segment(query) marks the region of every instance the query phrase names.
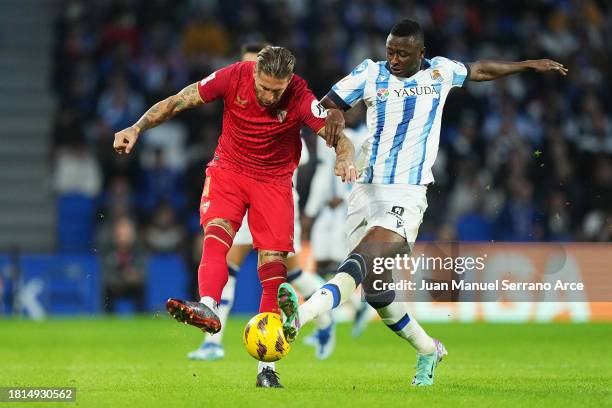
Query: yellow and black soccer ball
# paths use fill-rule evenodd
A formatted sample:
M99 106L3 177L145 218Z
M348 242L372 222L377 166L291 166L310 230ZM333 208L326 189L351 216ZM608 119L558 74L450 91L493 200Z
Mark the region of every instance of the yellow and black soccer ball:
M250 319L244 330L243 339L244 344L249 354L259 361L270 362L277 361L287 355L290 350L290 346L284 336L281 318L278 314L274 313L266 312L257 315Z

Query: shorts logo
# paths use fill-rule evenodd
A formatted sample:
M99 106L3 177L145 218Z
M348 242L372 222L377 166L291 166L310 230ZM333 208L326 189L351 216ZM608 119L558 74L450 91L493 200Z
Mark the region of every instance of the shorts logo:
M205 78L200 81L200 86L204 86L206 83L215 78L216 74L216 71L214 72Z
M207 202L202 203L201 207L200 207L202 214L205 214L209 208L210 204L210 201L205 201Z
M399 206L393 206L391 210L386 213L389 214L395 217L396 219L396 228L400 228L400 227L404 226L404 221L402 217L405 210L403 207Z
M399 206L394 206L391 211L395 214L399 215L397 216L402 216L404 212L404 208Z
M386 88L382 88L377 91L377 100L382 102L386 101L389 95L389 90Z
M277 113L277 118L281 124L282 123L285 121L287 115L287 111L282 110L278 110Z

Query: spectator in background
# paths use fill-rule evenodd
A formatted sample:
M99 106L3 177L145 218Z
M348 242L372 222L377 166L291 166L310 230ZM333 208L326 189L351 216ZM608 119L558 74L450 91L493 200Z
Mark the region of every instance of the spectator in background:
M66 147L60 150L57 155L55 162L53 179L54 189L59 195L74 193L78 193L93 199L98 197L102 186L102 181L101 172L98 163L95 158L91 153L82 139L78 138L67 143Z
M496 240L515 242L516 241L529 242L537 241L543 238L542 234L537 227L539 216L538 210L534 204L533 195L533 187L532 183L525 179L515 179L510 181L510 196L498 218L496 224Z
M462 161L472 161L481 181L477 188L462 191L483 196L484 201L458 214L457 237L461 237L471 224L470 217L485 209L485 219L498 220L506 197L512 196L507 180L527 179L536 187L532 197L534 207L544 209L541 225L549 238L556 217L550 197L559 189L565 196L569 230L572 239L600 240L607 235L609 210L601 207L602 179L594 176L599 156L612 154L611 80L612 50L609 39L612 10L605 2L592 0L531 2L524 0L501 4L455 0L443 2L366 0L310 2L301 0L276 2L271 12L269 0L236 1L232 2L157 0L144 1L63 0L57 10L53 84L61 110L54 131L54 151L82 130L99 160L109 189L115 177L126 178L141 192L140 175L151 172L155 148L163 148L165 167L177 173L191 201L198 204L203 175L200 164L209 161L217 141L221 105L211 104L177 118L170 126L143 136L139 158L114 157L107 144L112 127L129 115L131 94L142 101L155 101L231 60L239 42L267 39L291 49L302 63L296 69L321 93L367 56L384 60L386 28L399 16L412 16L422 23L428 43L428 54L448 55L457 60L471 61L484 55L501 59L531 59L542 54L559 57L571 73L562 83L551 77L520 76L485 84L468 83L466 90L450 93L441 136L439 153L434 168L437 182L429 188L430 210L423 221L421 238L437 239L451 231L446 226L454 206L471 200L455 192ZM116 75L124 82L120 93L106 87ZM310 180L303 171L298 188L308 191ZM196 215L193 224L194 231L200 230ZM156 198L146 211L155 209ZM76 125L69 110L79 119ZM158 198L159 193L145 193Z
M145 255L139 242L134 221L128 215L118 217L113 223L109 236L101 237L100 248L100 255L103 277L103 289L104 309L106 313L114 312L117 299L128 298L134 301L136 311L145 312L145 288L146 278Z
M203 7L186 27L183 33L182 40L182 46L184 54L189 61L193 69L197 71L207 67L222 65L213 61L228 56L230 49L229 34L221 24L211 15L211 11Z
M185 207L186 198L182 186L182 174L167 165L163 149L155 149L153 153L153 159L150 167L143 169L141 181L139 186L141 195L140 205L145 212L150 214L153 210L160 202L165 201L171 204L176 211L182 211Z
M64 105L56 112L53 129L52 140L54 148L59 149L63 148L68 145L81 141L85 139L85 135L82 122L75 111L70 106Z
M155 253L177 253L183 251L187 236L185 229L182 225L177 222L176 216L174 210L170 204L166 202L161 202L155 210L152 216L151 223L145 228L144 239L149 250Z
M163 99L166 95L174 93L175 90L181 88L188 80L187 68L182 54L175 48L171 48L171 37L170 35L171 27L167 24L160 23L155 25L149 30L147 38L147 44L139 62L139 69L141 73L141 80L143 89L147 96L147 103L151 103L158 100Z
M109 133L115 132L129 126L137 120L144 107L144 102L142 96L137 92L131 89L126 78L121 74L116 74L111 78L105 91L101 94L97 110L99 116L103 125L107 129Z
M110 180L106 193L102 196L102 204L101 213L104 218L113 220L118 218L121 216L127 216L135 211L136 200L128 179L122 176L117 176Z

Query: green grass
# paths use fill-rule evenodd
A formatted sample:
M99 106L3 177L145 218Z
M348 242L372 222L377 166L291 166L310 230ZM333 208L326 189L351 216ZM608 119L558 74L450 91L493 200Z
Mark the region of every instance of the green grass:
M243 350L240 334L246 319L231 319L226 335L226 359L218 362L189 362L185 354L198 345L201 337L196 329L178 324L164 315L136 319L54 320L41 323L0 319L0 386L77 386L77 403L45 403L44 406L177 407L259 406L263 407L384 406L428 407L523 406L587 407L612 406L612 324L540 324L518 325L484 324L426 324L427 331L444 341L450 354L437 370L436 385L428 388L412 388L410 383L414 370L415 354L409 345L391 333L380 323L373 323L360 339L351 339L349 325L339 325L338 348L330 359L322 362L315 360L312 349L297 342L288 356L276 366L285 389L255 389L256 362Z

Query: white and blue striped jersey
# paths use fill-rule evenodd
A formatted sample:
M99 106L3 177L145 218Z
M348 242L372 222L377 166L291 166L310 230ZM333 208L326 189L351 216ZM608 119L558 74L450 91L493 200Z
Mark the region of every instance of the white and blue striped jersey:
M367 107L366 117L369 136L363 144L358 164L360 176L357 182L383 184L410 184L423 185L433 182L433 175L431 169L438 151L442 113L445 100L452 87L462 86L469 73L468 65L442 57L436 57L429 60L425 59L420 71L408 78L395 77L388 69L386 61L375 62L367 58L347 76L334 85L328 95L339 107L346 110L363 100Z

